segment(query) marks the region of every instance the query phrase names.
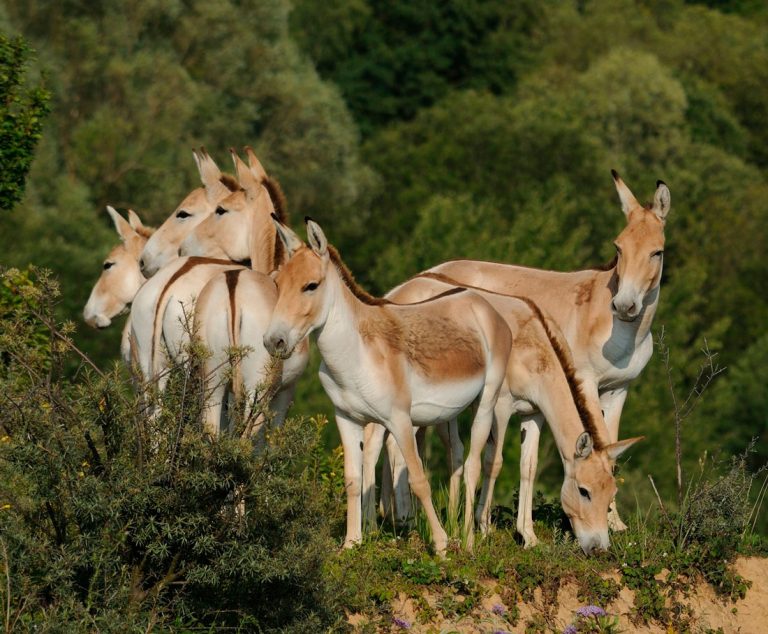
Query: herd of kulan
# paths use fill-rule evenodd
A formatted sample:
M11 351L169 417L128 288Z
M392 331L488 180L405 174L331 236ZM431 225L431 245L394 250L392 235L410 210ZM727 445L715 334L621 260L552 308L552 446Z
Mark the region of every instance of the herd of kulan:
M228 394L240 395L253 404L260 392L270 394L269 421L277 426L283 421L309 357L309 334L314 332L322 363L318 376L333 405L343 448L347 511L345 547L361 541L363 525L376 520L375 467L386 438L387 450L381 496L385 511L400 520L409 517L411 491L423 506L437 554L444 554L449 540L436 513L418 449L417 434L434 425L447 448L450 463L449 516L457 517L462 473L465 487L464 533L467 547L472 549L475 527L488 532L494 483L501 469L504 438L510 415L519 414L522 421L521 475L517 527L528 547L537 543L531 514L540 430L547 420L565 468L560 500L580 545L586 554L609 547L609 531L625 528L616 510L614 467L617 458L640 438L618 440L620 417L630 382L638 376L652 355L651 326L658 303L670 192L659 180L652 204L641 205L617 173L611 171L627 225L615 240L616 257L606 266L571 272L557 272L493 262L453 259L412 277L379 299L368 294L356 282L316 221L306 218L307 244L288 225L283 194L249 147L246 164L233 149L236 178L223 173L203 148L193 152L202 182L156 231L145 227L132 209L125 218L107 206L122 241L109 252L83 313L87 324L105 329L116 315L131 310L122 338L121 356L146 384L162 391L171 365L187 355L191 331L207 347L205 429L214 438L227 423ZM474 407L466 459L456 419L469 406ZM265 418L260 412L245 433L260 434ZM475 507L475 494L482 469L482 489Z

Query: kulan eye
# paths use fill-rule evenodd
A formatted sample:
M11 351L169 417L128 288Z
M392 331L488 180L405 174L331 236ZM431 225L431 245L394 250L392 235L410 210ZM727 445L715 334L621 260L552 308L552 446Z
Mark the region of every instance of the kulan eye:
M663 256L664 251L662 250L657 250L659 251L655 251L652 255L652 257L659 257Z
M582 497L588 500L591 500L591 496L588 490L582 487L578 487L579 492Z
M219 216L221 216L229 212L228 211L228 210L222 207L217 207L216 211L215 209L215 214Z
M112 262L105 262L103 265L103 269L106 270L110 269L116 263Z
M190 217L191 217L192 214L184 210L180 210L176 215L176 218L183 219Z
M319 285L319 282L310 282L303 287L302 292L309 292L313 291L317 289Z

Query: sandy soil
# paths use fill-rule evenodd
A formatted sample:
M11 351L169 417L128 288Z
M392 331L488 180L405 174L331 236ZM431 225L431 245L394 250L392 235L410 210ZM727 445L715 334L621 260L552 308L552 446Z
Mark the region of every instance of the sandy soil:
M419 609L415 602L402 594L392 603L392 614L411 626L407 628L395 623L383 625L377 629L381 632L408 632L416 634L492 634L496 632L523 633L529 620L546 616L547 632L561 632L573 620L575 610L583 605L578 599L576 585L570 582L559 589L556 608L537 590L532 602L516 604L521 615L515 627L511 626L507 620L495 613L501 611L499 605L508 611L514 606L506 605L498 592L503 590L490 581L486 586L489 592L480 606L467 616L457 620L435 620L427 624L418 623ZM737 572L753 583L745 598L735 603L725 602L717 596L708 584L700 584L682 602L690 607L693 615L691 631L698 632L721 629L726 634L768 634L768 559L756 558L742 558L735 563ZM673 631L657 625L637 626L629 619L633 605L633 592L623 587L620 595L611 605L605 606L610 614L620 616L620 631L653 634L666 634ZM357 631L362 629L366 619L359 615L351 615L349 621ZM431 607L435 607L435 597L428 594L423 597Z

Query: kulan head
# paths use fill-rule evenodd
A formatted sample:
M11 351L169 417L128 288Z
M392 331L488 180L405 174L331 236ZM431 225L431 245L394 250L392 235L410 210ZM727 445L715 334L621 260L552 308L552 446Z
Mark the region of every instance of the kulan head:
M198 224L214 212L219 201L231 193L231 188L236 187L235 179L222 173L216 164L203 147L198 151L193 150L193 154L203 185L191 191L153 235L146 245L140 259L141 270L146 277L150 277L167 264L178 257L179 246Z
M107 328L114 317L126 311L145 279L139 267L139 257L153 230L144 226L136 213L132 210L128 210L128 222L113 208L107 205L107 210L121 239L121 243L114 247L103 262L101 274L92 290L83 312L85 323L96 328Z
M618 277L617 288L611 303L611 310L616 317L624 321L633 321L639 317L646 306L653 303L657 298L662 271L665 238L664 229L671 202L670 191L664 182L658 181L653 203L647 207L640 204L616 171L612 170L613 179L627 220L627 225L614 242L617 254L616 272Z
M289 260L276 272L275 279L278 290L278 299L272 315L272 320L264 335L264 346L272 355L287 358L298 344L311 332L325 323L334 297L334 290L328 280L329 267L335 266L331 260L328 242L320 226L307 218L308 245L303 242L292 230L275 219L275 225Z
M643 438L639 437L616 442L603 448L596 448L590 433L584 432L577 439L572 460L564 460L565 475L561 491L561 504L569 519L575 535L583 551L588 555L600 550L605 550L609 547L608 516L609 507L615 496L617 489L613 470L617 459L630 447Z
M234 149L230 149L235 167L238 185L225 197L218 201L214 212L197 224L182 242L179 249L179 256L205 256L240 261L250 259L256 246L261 246L270 252L266 258L271 266L272 255L274 251L275 231L271 216L275 211L269 192L265 185L268 178L264 169L250 148L247 148L249 164L243 162ZM273 268L268 265L266 273Z

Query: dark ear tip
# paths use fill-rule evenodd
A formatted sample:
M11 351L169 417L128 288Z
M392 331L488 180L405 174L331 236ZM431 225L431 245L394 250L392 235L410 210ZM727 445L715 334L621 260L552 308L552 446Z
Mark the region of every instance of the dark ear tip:
M657 180L656 187L657 185L657 188L663 185L666 186L667 186L665 182L661 180Z
M611 169L611 173L614 180L618 180L620 177L618 173L615 169Z
M310 216L305 216L304 218L305 224L306 224L311 221L315 222L314 221Z

